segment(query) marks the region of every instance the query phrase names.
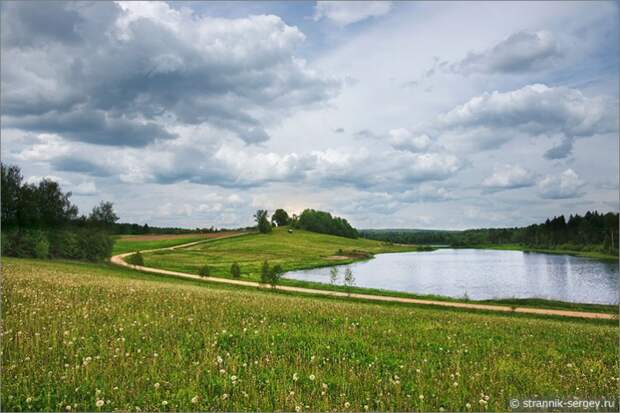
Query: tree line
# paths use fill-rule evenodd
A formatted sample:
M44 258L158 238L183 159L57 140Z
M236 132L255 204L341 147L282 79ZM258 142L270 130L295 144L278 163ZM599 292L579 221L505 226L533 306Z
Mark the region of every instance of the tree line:
M107 258L111 255L113 243L108 230L118 219L110 202L102 202L93 208L89 215L79 215L78 207L70 202L71 192L64 193L59 184L51 179L44 179L37 183L24 182L20 168L14 165L8 166L0 163L1 175L1 211L2 233L1 251L3 255L10 256L40 258L59 258L82 259L97 261Z
M288 226L292 229L301 229L314 232L351 238L357 238L359 235L357 230L351 226L347 220L343 218L333 216L328 212L311 209L306 209L298 216L294 214L290 216L284 209L276 209L269 220L268 210L258 209L254 215L254 219L256 223L256 227L260 233L267 233L271 232L273 227L278 226Z
M366 238L397 243L422 244L442 244L458 247L491 244L495 245L510 244L519 244L524 246L536 248L591 251L609 254L618 255L618 238L619 214L610 212L603 214L596 211L588 212L582 216L578 214L569 216L568 220L564 215L557 216L547 220L543 223L530 225L525 227L476 229L461 231L362 230L360 235Z

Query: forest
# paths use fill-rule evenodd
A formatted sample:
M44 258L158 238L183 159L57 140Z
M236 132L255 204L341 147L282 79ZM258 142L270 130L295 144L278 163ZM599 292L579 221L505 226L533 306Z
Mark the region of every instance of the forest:
M582 251L594 251L618 256L618 234L619 214L610 212L602 214L596 211L588 211L582 216L578 214L567 217L561 215L548 219L543 223L530 225L524 227L475 229L460 231L406 230L401 229L385 230L361 230L360 235L366 238L397 243L448 245L455 247L516 244L528 247L544 249L556 249Z

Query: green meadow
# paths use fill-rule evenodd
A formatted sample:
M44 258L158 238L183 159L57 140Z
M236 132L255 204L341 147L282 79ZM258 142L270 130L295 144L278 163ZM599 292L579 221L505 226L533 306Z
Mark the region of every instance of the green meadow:
M144 262L146 266L197 274L202 266L207 265L211 268L211 275L229 277L231 264L236 262L240 265L242 278L258 280L262 263L266 260L272 265L280 264L285 271L330 265L350 263L360 259L355 257L356 254L365 253L373 254L395 252L415 251L417 246L394 245L378 241L359 238L353 239L294 229L291 234L286 227L280 227L267 234L253 233L201 243L190 247L168 251L160 251L144 254Z
M3 262L2 327L2 411L271 411L439 411L510 411L508 401L513 397L618 398L618 322L559 319L485 313L292 295L248 288L229 287L146 274L105 265L4 258Z

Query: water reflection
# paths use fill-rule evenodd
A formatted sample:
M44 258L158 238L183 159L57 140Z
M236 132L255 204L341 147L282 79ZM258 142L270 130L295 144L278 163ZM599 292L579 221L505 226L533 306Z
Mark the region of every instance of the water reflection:
M619 268L617 262L605 262L580 257L511 251L465 249L442 249L430 252L380 254L374 259L349 265L354 274L357 286L412 292L419 294L433 294L460 298L466 296L473 299L513 298L543 298L574 302L613 304L618 304L618 278ZM286 273L287 278L315 281L329 283L330 267L310 270ZM338 282L342 284L343 268Z

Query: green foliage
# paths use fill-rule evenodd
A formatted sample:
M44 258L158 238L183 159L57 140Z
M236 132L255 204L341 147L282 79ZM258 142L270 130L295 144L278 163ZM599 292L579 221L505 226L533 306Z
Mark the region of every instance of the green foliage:
M269 211L260 209L254 214L254 218L257 224L257 227L260 233L270 233L272 230L272 226L267 216Z
M236 262L235 262L231 264L230 274L231 273L232 278L240 278L241 274L241 272L239 264Z
M144 261L143 256L140 251L136 251L135 253L126 257L125 260L128 264L139 266L144 266Z
M105 232L89 229L67 228L68 229L50 230L45 231L35 229L25 230L21 229L3 231L2 238L2 255L26 258L59 258L95 261L102 261L110 257L112 249L113 241Z
M88 220L92 223L103 226L110 226L114 224L119 218L115 213L113 209L113 203L101 201L99 205L94 207L89 215Z
M355 278L351 270L348 266L345 270L344 275L344 284L347 291L350 294L353 287L354 287L355 283Z
M84 259L84 255L81 250L80 235L74 230L60 229L58 230L50 231L49 235L50 243L50 256L54 258Z
M358 238L358 231L352 227L347 221L348 220L338 217L333 217L330 213L322 211L318 211L311 209L305 209L294 224L295 227L315 232L340 236L350 238Z
M284 272L282 266L279 264L277 264L272 267L271 268L269 272L269 282L273 289L279 283L283 273Z
M210 265L203 265L199 270L199 275L202 277L209 277L211 274L211 268L208 266Z
M7 256L12 256L26 258L36 258L43 259L49 257L50 244L47 238L47 233L41 230L33 229L27 230L4 230L2 236L2 255Z
M47 228L65 225L77 217L78 208L69 201L71 193L63 193L58 183L45 178L37 184L22 183L22 177L19 167L0 164L2 185L2 224L4 228L18 227L23 228Z
M339 272L338 267L332 267L330 270L330 283L331 285L335 285L337 281L339 274Z
M284 226L289 225L290 221L291 221L288 214L285 210L281 209L277 209L274 213L271 218L272 222L277 224L277 226Z
M262 262L261 271L261 277L260 279L262 283L269 283L270 279L270 274L271 276L269 264L267 260L266 260Z
M108 259L111 254L113 246L113 239L105 232L100 230L86 229L78 231L79 237L79 247L82 252L83 258L89 261L102 261Z

